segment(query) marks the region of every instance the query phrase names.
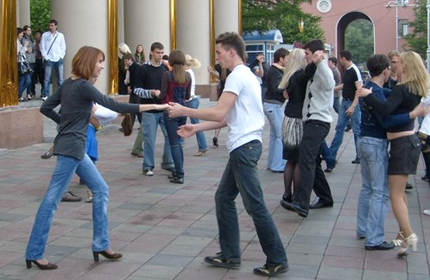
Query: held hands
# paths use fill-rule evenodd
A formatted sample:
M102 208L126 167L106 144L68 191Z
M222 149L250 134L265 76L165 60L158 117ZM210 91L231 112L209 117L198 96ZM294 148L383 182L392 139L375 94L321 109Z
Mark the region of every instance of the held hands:
M356 91L356 96L361 97L365 97L370 94L372 93L372 88L368 89L366 88L361 88Z
M183 106L177 103L171 102L169 102L169 108L167 110L169 114L169 117L173 118L177 117L182 116L184 115L183 110Z
M184 138L188 138L194 135L196 132L195 126L192 124L186 124L181 126L180 126L177 131L177 134L182 137Z
M207 69L210 74L212 74L213 70L214 69L210 66L208 66Z
M321 63L319 62L323 61L324 57L324 52L320 50L316 51L315 51L312 56L312 62L316 64Z
M168 104L154 104L156 110L157 110L161 111L166 109L170 107Z

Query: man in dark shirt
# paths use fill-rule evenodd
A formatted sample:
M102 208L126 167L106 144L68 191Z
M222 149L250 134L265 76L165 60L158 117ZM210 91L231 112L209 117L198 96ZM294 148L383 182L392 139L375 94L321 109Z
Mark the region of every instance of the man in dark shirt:
M161 168L173 172L174 170L174 165L169 142L162 112L154 110L142 113L142 120L141 133L143 133L144 151L144 156L142 168L143 175L149 176L153 176L153 169L155 165L155 159L156 133L159 124L164 136L164 150ZM158 97L160 94L163 73L169 69L162 63L162 59L164 52L164 47L160 42L156 42L151 45L150 55L151 53L151 59L142 66L141 78L142 76L142 87L134 88L134 93L141 98L141 104L161 104L161 101Z
M338 150L342 143L345 130L348 121L352 116L352 120L355 146L356 145L360 132L360 117L361 119L360 109L358 105L358 98L355 100L355 92L362 87L362 80L360 71L357 66L353 63L351 51L346 50L340 51L340 57L339 61L342 66L346 68L346 71L343 78L343 83L335 88L336 91L342 89L342 100L338 116L338 120L335 131L336 131L330 147L330 154L326 158L327 166L331 166L334 168ZM355 158L351 163L359 163L358 152Z

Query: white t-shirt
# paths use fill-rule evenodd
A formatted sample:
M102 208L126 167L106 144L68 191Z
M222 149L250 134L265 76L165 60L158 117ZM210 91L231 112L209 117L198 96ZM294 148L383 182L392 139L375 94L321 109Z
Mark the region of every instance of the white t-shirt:
M421 124L419 131L427 135L430 135L430 115L426 115L423 120ZM422 102L427 106L430 106L430 97L426 97L428 98L422 98Z
M229 112L227 116L228 133L227 146L229 152L253 140L257 140L262 142L262 132L264 124L264 116L261 95L261 88L259 83L255 76L247 66L243 64L236 66L226 80L224 92L230 92L237 95L237 99L234 106Z
M190 95L190 99L194 98L195 94L195 75L192 69L187 69L186 72L188 72L190 74L191 78L191 84Z

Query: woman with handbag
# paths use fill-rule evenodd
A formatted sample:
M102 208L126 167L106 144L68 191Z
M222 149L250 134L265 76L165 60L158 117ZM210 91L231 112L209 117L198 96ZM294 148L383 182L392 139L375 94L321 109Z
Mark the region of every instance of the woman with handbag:
M17 30L17 52L18 74L18 101L22 102L26 99L22 96L23 93L31 83L31 77L30 75L32 71L28 62L26 58L26 54L28 42L26 41L22 46L21 41L24 35L23 29L18 27Z

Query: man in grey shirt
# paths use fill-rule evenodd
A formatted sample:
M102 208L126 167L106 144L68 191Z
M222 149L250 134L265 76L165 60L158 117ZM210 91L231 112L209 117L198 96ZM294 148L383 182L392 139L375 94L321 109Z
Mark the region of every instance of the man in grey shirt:
M328 65L331 70L332 70L335 83L335 87L341 84L341 78L340 73L337 67L337 58L333 57L330 57L328 60ZM337 114L339 112L340 102L341 90L334 90L334 95L333 108Z

